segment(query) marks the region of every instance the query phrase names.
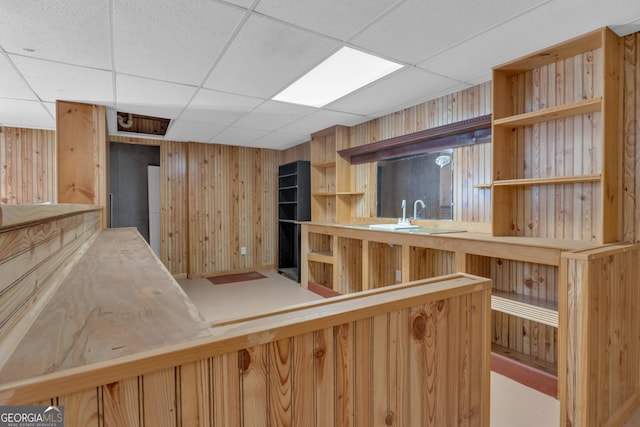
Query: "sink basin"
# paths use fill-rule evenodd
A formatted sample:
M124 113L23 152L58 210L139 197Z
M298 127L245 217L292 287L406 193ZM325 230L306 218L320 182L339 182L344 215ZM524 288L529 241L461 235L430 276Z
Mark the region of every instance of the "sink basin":
M370 227L368 228L380 229L389 230L408 229L415 228L419 228L419 226L418 225L406 224L372 224L368 226Z

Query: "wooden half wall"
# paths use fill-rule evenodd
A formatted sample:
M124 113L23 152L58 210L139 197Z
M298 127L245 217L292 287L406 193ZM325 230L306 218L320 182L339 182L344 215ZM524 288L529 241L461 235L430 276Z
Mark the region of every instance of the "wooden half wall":
M0 405L35 404L64 405L66 426L224 426L446 426L450 425L489 426L489 341L490 281L478 277L457 274L440 278L319 301L258 316L213 326L211 330L213 337L16 382L0 385Z

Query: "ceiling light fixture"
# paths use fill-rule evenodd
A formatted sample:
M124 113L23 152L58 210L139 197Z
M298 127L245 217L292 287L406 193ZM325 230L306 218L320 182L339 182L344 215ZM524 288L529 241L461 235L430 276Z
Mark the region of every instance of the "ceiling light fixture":
M403 67L403 65L347 47L342 48L274 97L273 100L316 107L321 107L393 72Z

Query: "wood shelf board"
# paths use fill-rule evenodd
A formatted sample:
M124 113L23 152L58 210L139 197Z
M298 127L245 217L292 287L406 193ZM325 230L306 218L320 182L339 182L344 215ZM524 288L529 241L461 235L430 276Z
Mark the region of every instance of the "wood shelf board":
M311 193L313 195L311 196L327 197L331 197L336 196L336 192L325 192L315 191Z
M511 179L507 180L496 180L493 182L493 186L526 186L543 185L566 184L576 183L595 182L599 182L602 178L602 174L588 174L586 175L564 176L553 177L537 178Z
M317 168L324 168L335 167L336 165L336 160L334 159L335 160L316 161L312 162L310 166Z
M507 117L494 119L493 124L500 127L515 127L528 126L543 122L562 119L600 111L602 107L602 97L599 97L578 102L546 108L530 112Z
M490 189L492 188L492 184L476 184L472 186L474 187L472 188L483 189Z
M292 186L279 187L278 190L289 190L296 189L299 187L296 185Z
M334 193L339 196L350 195L364 195L364 192L350 191L342 191Z
M333 264L334 260L333 253L329 251L323 251L319 252L309 252L307 255L308 261L318 262L328 264Z
M528 296L494 290L492 290L491 305L492 310L498 311L540 323L557 328L558 326L558 318L557 303L551 302Z

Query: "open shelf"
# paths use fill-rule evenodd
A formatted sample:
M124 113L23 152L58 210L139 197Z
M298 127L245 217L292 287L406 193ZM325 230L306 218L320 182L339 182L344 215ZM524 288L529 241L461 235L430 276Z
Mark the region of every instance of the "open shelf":
M348 191L341 191L334 193L339 196L350 195L348 196L355 195L364 195L364 192Z
M336 196L336 192L326 192L314 191L316 192L312 192L312 196L329 197L331 197Z
M333 264L334 262L333 253L331 252L326 251L324 252L309 252L308 255L308 260L310 261L328 264Z
M317 161L312 163L311 166L317 168L326 168L335 167L336 165L336 161L334 160L328 160L324 161Z
M558 314L557 303L554 303L536 298L518 294L495 290L492 290L491 307L493 310L498 311L554 327L558 328Z
M557 120L595 112L600 111L603 98L599 97L578 102L543 109L494 120L494 126L509 127L513 127L528 126L553 120Z
M493 182L493 186L523 186L546 185L591 182L599 182L601 179L601 174L589 174L587 175L564 176L556 177L532 178L501 180L497 180Z

